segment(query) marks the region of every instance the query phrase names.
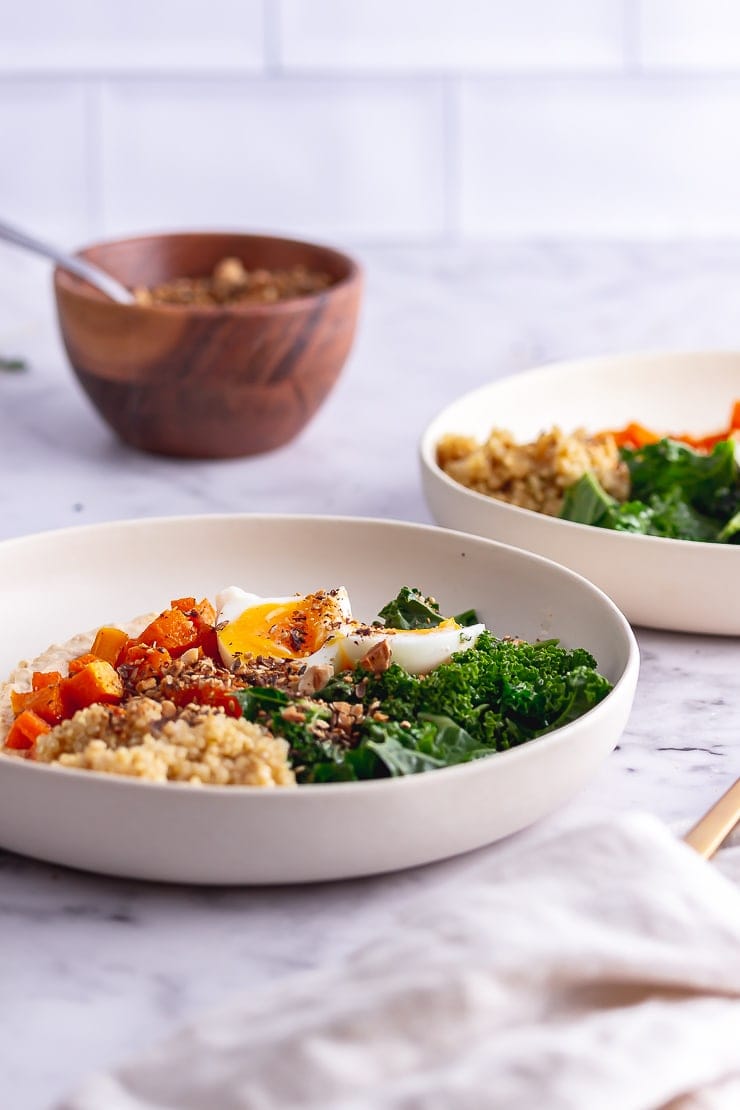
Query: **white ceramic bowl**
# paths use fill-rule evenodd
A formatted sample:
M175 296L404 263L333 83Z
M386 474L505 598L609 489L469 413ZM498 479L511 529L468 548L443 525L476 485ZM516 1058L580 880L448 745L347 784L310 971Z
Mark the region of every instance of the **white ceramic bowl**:
M634 624L688 632L740 635L740 548L729 545L702 543L625 534L561 520L516 507L467 489L445 474L436 463L436 445L445 433L460 433L485 439L493 426L507 428L519 439L528 440L556 424L568 432L581 426L596 431L636 421L660 431L707 433L727 426L733 401L740 398L740 352L702 352L619 356L555 364L496 381L455 401L434 419L423 434L420 450L424 491L433 516L442 525L504 542L546 556L584 575L606 592Z
M401 779L272 789L157 784L0 757L0 846L25 854L98 872L139 878L200 883L276 883L340 878L409 867L466 851L518 830L559 806L584 783L617 742L630 712L638 673L638 650L627 621L604 595L581 578L545 560L485 540L425 526L379 521L302 517L210 516L125 522L44 534L0 543L0 673L81 630L165 607L174 596L212 594L232 582L270 597L345 583L357 616L368 619L406 583L436 595L444 609L456 612L474 605L495 633L529 638L559 636L566 647L586 646L615 688L598 706L570 725L518 748L468 764Z

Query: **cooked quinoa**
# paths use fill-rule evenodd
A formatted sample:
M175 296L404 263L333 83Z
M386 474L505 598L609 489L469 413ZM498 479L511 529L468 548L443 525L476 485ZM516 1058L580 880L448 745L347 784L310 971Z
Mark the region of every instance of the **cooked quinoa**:
M625 501L629 493L629 475L613 436L608 433L589 435L582 428L565 435L559 427L554 427L529 443L519 443L508 430L494 428L485 442L481 443L474 438L458 435L446 435L437 445L437 462L448 475L468 488L520 507L555 516L560 514L565 490L590 470L606 491L618 500Z
M151 781L179 781L194 784L273 786L295 786L295 775L290 764L288 743L258 724L229 716L218 708L195 704L174 704L180 692L214 680L227 693L249 684L275 682L269 660L258 660L242 667L245 676L236 676L207 659L191 661L185 656L175 661L160 679L140 678L135 667L122 669L126 698L121 706L91 705L38 738L34 751L34 761L136 777ZM62 645L54 645L31 662L22 662L0 689L0 755L22 759L26 753L4 749L2 740L12 723L11 691L30 691L33 672L59 669L66 674L70 660L90 649L94 633L82 633ZM125 628L136 635L154 615L149 614L138 618ZM298 684L298 668L285 667L284 685Z
M134 697L118 708L96 704L80 711L38 739L34 756L36 761L83 769L126 775L153 781L179 781L193 784L244 785L265 787L295 785L295 777L288 760L288 744L258 725L203 706L173 720L164 715L162 703L146 697Z

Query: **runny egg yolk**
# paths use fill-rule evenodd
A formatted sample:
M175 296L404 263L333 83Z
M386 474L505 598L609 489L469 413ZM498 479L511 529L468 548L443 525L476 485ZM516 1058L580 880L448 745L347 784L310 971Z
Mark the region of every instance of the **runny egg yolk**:
M335 599L323 592L286 599L267 600L248 607L217 633L223 657L231 659L236 656L263 656L287 659L303 658L319 650L335 630L343 615L338 611Z

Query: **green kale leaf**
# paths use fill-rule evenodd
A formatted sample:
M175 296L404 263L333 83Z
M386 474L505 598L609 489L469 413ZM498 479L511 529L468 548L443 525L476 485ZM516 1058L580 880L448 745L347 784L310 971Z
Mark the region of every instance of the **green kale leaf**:
M710 453L704 453L669 438L637 449L622 448L620 452L629 470L632 496L640 500L678 488L682 491L684 499L696 505L698 509L710 510L717 497L735 487L737 481L734 442L728 439L717 443Z
M618 503L603 488L592 472L587 472L565 491L563 502L560 513L560 518L574 522L591 525L600 524Z
M424 596L417 588L403 587L395 599L386 604L380 611L378 615L385 627L402 630L425 629L436 627L442 623L446 618L441 615L438 603L432 598ZM464 628L479 622L475 609L468 609L452 618Z
M385 605L380 611L378 615L386 627L404 630L432 628L441 624L444 618L440 614L438 605L434 599L426 597L417 589L405 586L399 592L396 598Z
M702 454L673 440L665 439L637 450L622 448L621 452L630 472L632 500L620 503L606 493L595 476L589 472L566 490L560 518L628 533L704 542L727 542L740 531L740 524L730 527L728 517L733 518L740 510L740 492L733 443L727 440L717 444L710 455Z

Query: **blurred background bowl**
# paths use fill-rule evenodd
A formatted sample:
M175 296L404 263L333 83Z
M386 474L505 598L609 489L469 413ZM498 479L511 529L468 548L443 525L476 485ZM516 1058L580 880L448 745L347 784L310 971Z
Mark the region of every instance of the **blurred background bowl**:
M740 636L740 598L736 586L740 569L740 551L737 545L688 541L614 531L560 519L512 505L463 486L442 470L437 461L437 444L448 432L485 440L493 427L506 428L520 441L528 441L556 425L568 433L580 427L593 432L637 421L660 431L707 433L726 427L734 401L740 398L740 351L703 351L609 356L554 364L499 380L457 399L434 418L423 434L420 447L422 479L426 498L436 522L453 529L477 534L543 555L585 576L607 593L633 624L669 630Z
M99 243L78 252L130 287L151 286L176 278L208 276L223 258L239 258L247 269L285 270L298 266L328 274L333 284L318 292L268 304L256 303L216 305L121 305L110 301L80 279L57 268L54 283L58 317L65 348L77 378L99 413L124 442L148 452L195 458L237 457L272 450L292 440L314 415L340 375L354 338L362 287L361 267L350 257L333 249L306 242L250 234L183 233L153 235Z

